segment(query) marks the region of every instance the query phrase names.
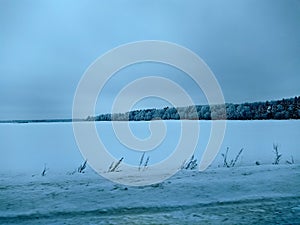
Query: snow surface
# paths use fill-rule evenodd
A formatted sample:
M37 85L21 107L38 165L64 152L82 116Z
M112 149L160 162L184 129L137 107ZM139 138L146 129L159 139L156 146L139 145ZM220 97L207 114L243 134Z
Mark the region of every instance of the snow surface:
M86 173L69 175L69 172L74 171L84 159L76 145L72 130L72 125L67 123L43 124L0 124L0 224L200 224L300 224L300 138L300 121L291 120L287 121L228 121L226 133L221 150L211 166L203 172L197 171L182 171L161 183L148 186L136 187L115 184L97 174L88 167ZM110 123L96 123L105 143L116 157L130 156L127 162L138 164L141 153L135 155L119 143L115 138ZM150 152L152 163L161 160L171 152L178 137L179 121L166 121L168 132L159 152ZM210 121L194 121L200 124L200 135L195 157L200 159L209 138ZM224 168L221 155L225 150L229 146L229 159L234 158L241 147L245 149L235 168ZM142 138L149 136L148 122L131 124L133 131ZM279 152L283 155L279 165L272 165L274 158L272 143L279 144ZM121 171L110 174L121 179L129 175L120 166ZM40 175L45 162L49 170L44 178ZM296 162L292 165L287 164L285 160L291 160L291 154ZM145 175L143 179L149 179L146 170L138 172ZM258 161L260 165L254 165Z
M89 170L84 174L77 174L71 175L50 173L44 177L39 175L33 176L29 174L2 174L0 180L0 224L202 224L295 224L300 224L300 164L288 165L275 165L248 166L229 168L210 168L204 172L194 171L181 171L171 178L159 184L139 187L130 187L116 184L109 181Z

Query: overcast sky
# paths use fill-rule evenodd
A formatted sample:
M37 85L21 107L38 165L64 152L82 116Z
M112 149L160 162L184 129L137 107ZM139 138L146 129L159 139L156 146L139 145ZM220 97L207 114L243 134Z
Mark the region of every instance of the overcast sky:
M71 118L73 97L78 83L85 70L96 58L113 48L129 42L145 40L161 40L173 42L186 47L198 54L209 66L217 78L223 91L226 102L239 102L278 99L300 95L300 0L256 0L158 1L141 1L137 0L125 1L31 1L1 0L0 8L0 120L7 119ZM112 79L103 98L96 107L98 112L108 112L114 94L127 82L140 76L145 76L143 69L148 68L147 72L162 73L171 78L174 71L174 80L184 86L194 96L200 95L192 83L178 72L164 67L147 65L143 68L129 69L123 72L127 75ZM206 103L203 99L198 98L196 104ZM148 101L149 107L155 106L154 102Z

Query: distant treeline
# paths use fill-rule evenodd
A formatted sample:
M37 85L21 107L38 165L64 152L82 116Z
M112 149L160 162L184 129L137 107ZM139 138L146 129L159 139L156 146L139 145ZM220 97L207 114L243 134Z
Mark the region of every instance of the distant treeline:
M109 121L113 120L120 121L139 121L162 120L178 120L182 119L191 120L205 120L218 119L241 120L263 120L274 119L278 120L291 119L300 119L300 96L292 98L273 101L260 102L237 104L227 103L225 105L216 105L210 106L206 105L202 105L183 107L166 107L162 109L148 109L136 110L124 113L110 114L103 114L96 116L90 116L85 120L92 121Z
M36 120L0 120L0 123L22 123L20 124L27 123L62 123L77 122L86 121L82 119L38 119Z

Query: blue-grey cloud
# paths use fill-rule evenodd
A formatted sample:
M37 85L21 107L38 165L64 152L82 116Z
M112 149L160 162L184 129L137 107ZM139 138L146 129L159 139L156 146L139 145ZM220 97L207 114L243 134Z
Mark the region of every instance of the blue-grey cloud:
M257 0L201 1L108 1L12 1L0 2L0 102L1 106L0 119L17 119L67 117L71 117L72 102L77 84L86 69L92 61L112 48L124 43L148 39L156 39L174 42L187 47L202 57L214 72L223 90L227 102L255 101L299 95L300 49L300 31L299 27L300 15L300 4L297 0L261 1ZM111 102L108 96L107 102L103 101L99 111L105 111ZM110 88L117 89L124 81L116 80L116 84ZM178 78L178 82L189 84L185 79ZM194 91L194 96L199 92Z

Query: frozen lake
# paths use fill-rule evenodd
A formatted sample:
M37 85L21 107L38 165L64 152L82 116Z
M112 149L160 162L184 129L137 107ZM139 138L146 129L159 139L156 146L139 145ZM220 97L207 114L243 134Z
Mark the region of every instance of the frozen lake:
M84 160L78 148L74 137L71 123L54 123L42 124L0 124L0 152L1 156L0 161L1 166L0 171L27 171L39 174L46 162L51 171L66 172L74 169ZM273 143L278 144L279 151L283 153L282 162L290 160L292 155L296 161L300 159L300 153L299 149L300 143L300 120L289 120L287 121L228 121L226 130L224 140L219 153L212 164L214 166L222 165L222 159L221 155L229 146L229 157L233 158L241 148L245 148L238 163L240 165L253 165L257 160L262 164L270 164L274 161ZM110 122L98 122L97 125L100 137L107 148L117 158L125 157L124 162L131 164L138 164L142 153L130 150L120 143L116 137ZM175 148L180 135L180 121L165 121L167 131L164 141L154 150L147 153L150 157L150 164L156 163L166 158ZM198 142L195 153L196 158L200 159L209 139L210 131L210 121L196 121L193 123L199 123L200 133ZM146 138L150 135L149 126L149 122L131 122L131 127L134 134L140 138Z

